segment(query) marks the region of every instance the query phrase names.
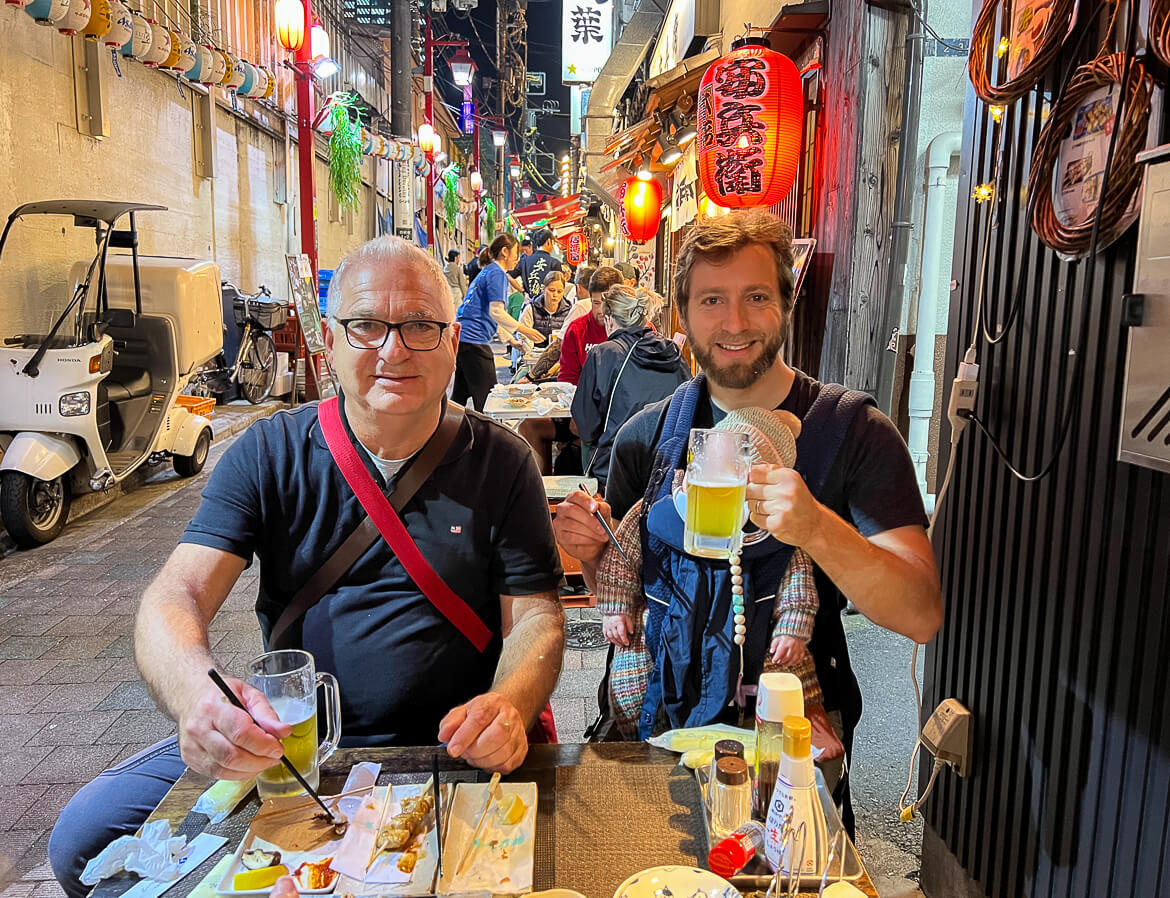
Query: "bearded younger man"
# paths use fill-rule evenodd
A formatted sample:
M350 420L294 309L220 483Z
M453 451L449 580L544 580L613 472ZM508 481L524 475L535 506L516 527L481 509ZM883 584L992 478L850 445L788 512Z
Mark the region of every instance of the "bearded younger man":
M590 585L608 540L593 511L621 519L638 499L644 500L640 526L643 542L654 563L643 563L643 588L651 599L644 630L654 663L639 729L642 738L667 728L750 718L753 689L762 670L770 633L768 595L753 595L755 581L774 591L786 553L800 547L813 559L820 604L810 645L829 716L812 718L815 742L828 747L827 728L833 724L848 751L861 713L861 694L851 666L840 614L847 599L875 623L925 644L941 627L942 609L937 573L911 459L897 430L866 396L821 383L787 365L780 356L794 303L791 231L769 212L753 211L700 222L688 236L677 260L674 288L682 323L703 374L680 388L675 397L649 406L627 421L615 439L604 503L577 491L558 508L554 525L561 547L580 560ZM785 410L803 419L795 469L755 465L746 491L750 517L742 559L746 612L732 619L728 562L699 560L682 552L682 523L672 497L686 462L685 448L690 427L710 428L730 411L748 407ZM673 433L664 432L671 401L679 403ZM742 655L734 641L737 624L745 628ZM641 633L641 621L625 620L626 634ZM846 824L853 824L847 793L843 795Z
M342 714L341 746L446 744L447 753L487 770L512 772L527 756L527 732L546 705L558 678L563 648L563 617L557 592L561 571L543 486L526 444L507 429L471 411L465 413L443 457L399 514L421 555L464 604L459 627L422 592L382 537L374 542L302 617L279 647L304 649L338 679ZM300 589L367 516L331 454L314 405L308 405L257 423L229 448L212 473L196 516L141 602L134 633L137 664L159 707L177 722L179 733L101 776L71 799L55 829L48 849L54 872L70 897L87 893L77 878L87 862L117 836L134 832L187 767L210 778L248 779L279 762L282 738L290 732L260 692L238 679L224 678L258 722L226 701L206 672L219 664L210 649L209 626L253 555L260 561L260 587L256 610L267 645L275 623ZM341 387L339 413L346 437L378 487L391 493L442 421L459 338L444 272L430 255L398 238L385 236L361 246L340 263L330 286L325 342Z

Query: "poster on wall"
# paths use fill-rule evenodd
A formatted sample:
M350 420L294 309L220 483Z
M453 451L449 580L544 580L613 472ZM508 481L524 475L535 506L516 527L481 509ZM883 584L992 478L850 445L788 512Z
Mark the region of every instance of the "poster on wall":
M1012 9L1007 66L1007 76L1010 81L1016 79L1035 56L1046 29L1055 12L1054 8L1057 4L1057 0L1023 0ZM1070 19L1069 34L1076 22L1075 9Z
M1115 104L1119 96L1118 85L1104 86L1089 94L1074 113L1072 135L1063 141L1054 174L1053 193L1053 207L1058 220L1068 228L1088 223L1096 213L1109 145L1115 122ZM1138 189L1123 217L1123 229L1137 216L1143 192Z
M633 265L638 273L637 286L647 287L651 289L655 287L654 279L656 250L658 239L656 235L652 240L642 244L629 244L629 263Z

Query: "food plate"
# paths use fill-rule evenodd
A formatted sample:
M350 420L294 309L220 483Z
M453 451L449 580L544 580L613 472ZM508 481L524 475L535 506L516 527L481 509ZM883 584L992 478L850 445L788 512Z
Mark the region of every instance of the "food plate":
M224 874L214 888L219 895L234 896L261 896L271 894L272 887L250 890L236 890L233 885L234 876L243 870L241 856L245 851L255 848L272 851L281 851L281 864L286 866L292 875L303 862L319 862L331 857L340 844L340 839L317 844L308 850L287 850L279 845L261 838L250 829L236 851ZM335 874L328 887L313 889L302 888L298 882L298 890L301 895L320 895L332 893L340 876Z
M488 784L458 783L452 800L444 838L443 874L437 890L440 894L485 890L497 894L517 894L531 891L533 883L537 790L536 783L500 783L500 795L489 810L482 829L475 836L475 830L487 797ZM526 805L523 814L515 823L501 823L496 812L513 794ZM464 866L460 868L474 835L474 846Z
M730 883L712 872L692 867L670 865L651 868L635 873L621 884L615 892L614 898L660 898L671 895L692 898L740 898L740 892Z

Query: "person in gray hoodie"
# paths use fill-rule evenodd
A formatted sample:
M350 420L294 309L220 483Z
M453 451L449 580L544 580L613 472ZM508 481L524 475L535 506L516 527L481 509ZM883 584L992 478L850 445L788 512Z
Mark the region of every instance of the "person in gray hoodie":
M609 339L589 350L572 404L572 417L585 444L594 448L585 474L597 477L602 491L608 474L611 449L618 430L632 416L646 406L669 396L692 375L676 344L660 336L649 323L663 306L663 298L651 290L618 284L605 291L603 313Z

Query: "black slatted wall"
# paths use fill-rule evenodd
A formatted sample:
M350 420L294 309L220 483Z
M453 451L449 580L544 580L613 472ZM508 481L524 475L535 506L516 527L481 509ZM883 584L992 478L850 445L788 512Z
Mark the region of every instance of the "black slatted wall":
M974 769L967 780L945 770L925 810L923 886L928 898L953 895L1026 896L1141 896L1170 894L1170 501L1170 476L1116 461L1126 337L1121 321L1121 297L1132 281L1136 226L1100 258L1085 306L1086 264L1064 264L1038 242L1024 217L1027 168L1041 123L1040 109L1072 62L1065 58L1041 88L1017 102L1005 118L1007 179L1002 220L989 239L985 319L992 330L1007 317L1016 283L1024 285L1022 314L1005 341L995 347L980 339L980 413L1018 467L1035 472L1056 446L1062 400L1069 390L1072 348L1082 347L1087 375L1077 394L1069 437L1052 476L1028 485L1013 478L972 425L962 436L954 475L935 536L946 605L944 629L926 653L926 709L948 696L958 697L974 714ZM969 89L962 169L947 359L947 389L973 333L988 206L969 200L974 185L990 180L994 127ZM1170 133L1164 113L1155 125L1164 142ZM1096 36L1083 42L1082 60L1096 49Z

